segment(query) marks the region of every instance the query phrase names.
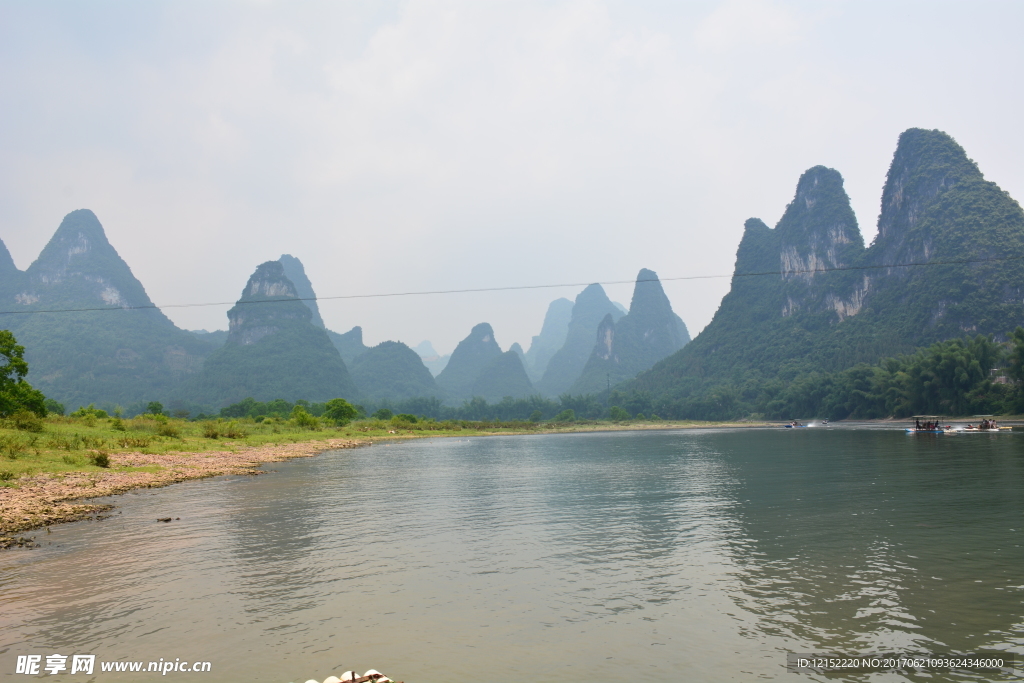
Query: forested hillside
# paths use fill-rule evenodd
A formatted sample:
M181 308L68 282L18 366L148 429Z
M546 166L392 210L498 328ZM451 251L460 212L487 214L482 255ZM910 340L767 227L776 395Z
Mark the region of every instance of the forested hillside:
M861 363L873 364L935 342L979 333L1000 340L1024 320L1024 213L1016 201L985 178L959 145L944 132L912 129L902 134L884 186L878 236L866 250L838 172L821 167L812 168L801 177L794 200L773 230L756 218L748 221L737 255L732 287L710 325L690 344L619 390L646 393L671 416L694 416L751 411L771 387L799 381L809 373L837 372Z

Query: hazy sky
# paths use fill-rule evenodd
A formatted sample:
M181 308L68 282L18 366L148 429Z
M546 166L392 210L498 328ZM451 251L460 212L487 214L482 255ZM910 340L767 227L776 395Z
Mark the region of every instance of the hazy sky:
M1024 197L1024 58L1024 2L967 2L636 2L567 1L367 2L184 1L62 2L0 0L0 234L21 269L32 262L67 212L82 207L96 211L111 241L157 304L234 301L257 264L288 252L302 260L319 296L632 279L643 266L665 278L730 273L744 220L755 215L773 226L791 199L801 171L821 163L841 171L867 241L873 238L884 176L900 132L909 127L940 128L957 138L986 175L1018 199ZM547 302L581 288L320 302L327 326L340 332L361 324L367 342L429 340L446 353L476 324L490 321L503 348L538 334ZM694 334L709 322L728 287L728 278L664 284L675 309ZM182 328L225 329L227 306L165 311ZM631 286L608 286L611 297L629 306Z

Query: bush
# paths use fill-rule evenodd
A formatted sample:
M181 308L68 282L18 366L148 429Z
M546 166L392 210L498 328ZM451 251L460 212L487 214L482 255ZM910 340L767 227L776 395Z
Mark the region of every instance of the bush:
M13 472L9 471L0 471L0 481L11 481L15 476Z
M26 451L26 445L21 439L15 436L0 437L0 447L3 451L9 460L16 460L21 452Z
M103 468L107 468L110 466L110 462L109 455L103 451L99 451L91 456L90 457L92 461L95 466Z
M205 422L203 425L203 437L211 439L217 439L220 435L219 431L218 424L214 422Z
M175 424L164 420L157 428L156 433L161 436L176 438L180 438L180 428Z
M386 408L381 408L374 413L372 417L378 420L385 421L389 420L393 417L394 413L390 409Z
M320 429L320 423L319 419L313 416L301 405L297 405L292 409L291 418L295 425L301 428L316 431Z
M631 419L631 415L624 409L618 406L610 406L608 413L611 420L616 422L627 421Z
M552 421L555 422L575 422L576 418L574 409L566 409L554 417Z
M39 433L43 431L44 427L42 420L38 416L31 412L26 410L16 412L10 419L16 429L24 431Z
M395 424L402 422L413 424L417 423L418 419L415 415L404 413L396 415L392 418L392 423Z
M80 408L71 414L71 417L88 418L108 418L108 413L104 410L95 408L94 404L89 404L88 406Z
M164 408L162 404L158 401L148 402L145 413L156 415L160 415L164 414Z
M65 414L65 406L53 399L48 398L44 402L45 409L48 414L63 415Z
M223 436L234 439L246 438L249 434L239 426L237 422L233 421L226 424L222 432Z
M542 414L540 410L534 410L529 417L529 421L535 423L539 423L542 418Z
M127 431L126 427L120 417L115 417L111 422L111 429L117 431Z

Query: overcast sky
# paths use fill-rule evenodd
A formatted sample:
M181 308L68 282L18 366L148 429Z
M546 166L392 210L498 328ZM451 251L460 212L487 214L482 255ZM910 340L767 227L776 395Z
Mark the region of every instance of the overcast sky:
M800 172L820 163L841 171L867 241L874 236L882 185L899 133L909 127L940 128L959 140L987 176L1019 199L1024 196L1023 2L763 2L571 1L363 2L187 1L61 2L0 0L0 234L21 269L32 262L68 211L89 207L157 305L234 301L257 264L288 252L302 260L319 296L625 280L647 266L664 278L731 273L744 220L755 215L773 226L792 197ZM478 322L490 322L503 349L538 333L548 301L577 295L579 287L494 293L437 295L320 302L327 326L340 332L361 324L367 343L429 340L446 353ZM725 279L665 282L673 306L695 334L709 322L729 285ZM179 327L225 329L227 306L165 310ZM628 306L632 286L607 286L611 297Z

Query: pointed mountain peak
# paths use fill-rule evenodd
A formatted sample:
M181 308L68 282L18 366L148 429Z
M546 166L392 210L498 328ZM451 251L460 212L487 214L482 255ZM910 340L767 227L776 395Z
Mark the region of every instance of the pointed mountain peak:
M559 298L550 303L545 316L540 334L532 338L530 346L524 357L524 363L530 376L533 381L539 380L543 375L552 356L561 348L565 341L572 315L573 302L565 298Z
M51 241L68 240L79 240L83 239L93 241L97 243L107 243L107 238L104 230L96 215L90 209L78 209L66 215L54 235Z
M469 342L480 342L486 344L494 341L494 336L493 329L489 323L480 323L472 328L471 332L464 341Z
M595 283L588 286L576 297L574 308L581 307L585 309L594 307L611 306L612 304L605 291L600 284Z
M288 254L284 254L278 259L284 269L286 277L293 283L299 296L307 307L311 310L313 323L320 327L325 327L319 311L315 293L311 283L307 276L302 263L298 258Z
M503 353L495 340L492 327L487 323L482 323L473 327L469 335L458 344L445 368L436 378L438 385L454 398L469 398L473 385L490 362Z
M10 277L13 274L22 272L17 269L17 268L9 251L4 242L0 239L0 280Z
M863 240L848 196L843 186L843 178L838 171L822 166L816 166L805 172L798 182L795 196L776 227L777 237L780 241L782 271L786 273L795 272L809 278L818 270L848 265L863 249Z
M285 299L298 299L298 293L294 283L286 276L283 265L278 261L269 261L259 265L249 279L242 293L239 302L270 301Z
M228 343L248 345L281 330L310 325L311 311L298 299L294 284L285 276L282 264L278 261L269 261L259 265L249 279L236 305L228 311L229 325Z
M639 315L643 315L650 311L671 311L671 306L658 277L654 271L645 268L639 271L636 281L630 307L630 313L635 312Z
M106 305L126 308L152 306L152 302L131 270L108 241L102 226L93 212L84 208L67 214L39 256L25 272L24 290L17 294L16 299L22 305L96 306ZM159 310L151 313L169 323Z
M964 149L949 135L941 131L912 128L901 134L887 177L883 193L876 243L899 243L913 227L927 205L938 196L958 184L970 180L982 180L982 175L976 164L968 158Z

